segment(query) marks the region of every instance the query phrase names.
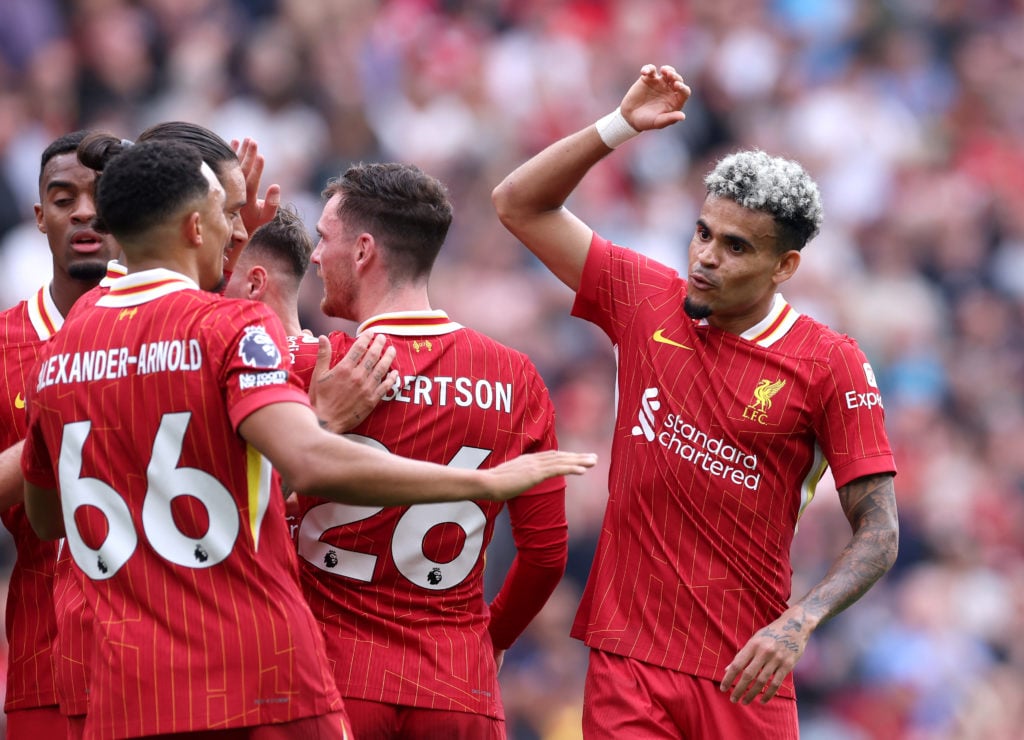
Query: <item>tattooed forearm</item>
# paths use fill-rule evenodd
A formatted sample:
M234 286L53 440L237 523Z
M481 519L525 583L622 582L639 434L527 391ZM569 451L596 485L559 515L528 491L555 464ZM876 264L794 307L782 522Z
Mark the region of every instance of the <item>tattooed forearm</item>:
M826 576L798 603L817 623L823 622L839 613L858 600L883 575L893 566L898 550L898 524L892 475L886 474L860 478L841 488L839 494L841 504L853 531L851 540L832 566Z

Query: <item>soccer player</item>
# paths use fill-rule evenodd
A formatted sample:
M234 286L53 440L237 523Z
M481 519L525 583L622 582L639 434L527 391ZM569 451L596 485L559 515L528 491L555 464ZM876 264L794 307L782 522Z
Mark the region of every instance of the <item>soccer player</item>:
M94 197L95 173L77 162L76 149L87 132L81 131L59 137L42 152L39 185L40 202L34 206L37 225L49 242L53 271L52 281L26 300L0 314L0 337L3 398L0 445L8 462L21 455L21 444L26 432L26 399L36 378L29 376L47 340L59 330L73 304L105 276L107 262L117 256L119 248L113 238L96 230ZM57 543L39 540L29 525L22 502L23 486L20 467L5 466L2 519L12 536L17 555L11 575L6 612L6 632L9 645L5 708L8 738L35 738L64 737L68 729L58 709L58 696L52 663L51 644L57 631L52 594Z
M104 668L92 672L85 737L101 739L203 731L203 737L239 737L238 728L259 728L258 738L346 737L344 712L326 661L322 635L302 597L272 467L303 490L365 505L398 504L424 500L505 499L555 476L580 473L595 462L592 455L561 453L522 456L492 471L458 470L390 456L321 429L283 354L284 334L278 319L260 303L224 299L208 292L223 280L224 251L232 228L224 212L224 188L193 147L174 142L151 141L124 149L104 166L97 193L99 215L121 246L129 272L90 308L71 318L46 349L36 382L28 391L29 426L23 456L28 517L41 538L66 536L94 618L95 662ZM335 393L324 339L316 380L319 410L332 407Z
M584 733L587 738L650 737L797 738L797 714L791 673L815 628L860 598L894 564L898 540L893 460L883 423L883 406L872 370L855 341L798 312L778 291L800 264L803 246L817 233L823 215L817 186L798 164L757 151L742 151L721 159L705 180L707 192L690 245L687 277L599 236L563 205L590 168L634 134L680 122L690 90L673 67L646 65L614 113L546 148L507 176L492 194L498 215L507 228L576 294L573 314L599 325L616 347L618 401L606 513L597 551L572 632L591 648L584 700ZM791 605L790 546L798 520L828 464L853 536L824 578Z
M482 593L485 556L502 503L482 500L400 507L357 506L299 495L300 522L297 541L304 591L323 629L333 670L357 738L504 738L504 716L497 677L501 657L544 604L562 577L568 553L563 479L551 479L508 504L517 555L499 593L489 608ZM371 331L386 335L397 351L395 364L402 376L364 422L353 429L353 437L372 447L457 468L487 469L524 452L557 449L553 407L544 383L529 358L431 308L428 292L430 273L452 221L452 207L443 184L409 164L357 164L327 184L325 206L316 228L320 238L312 258L325 282L321 308L326 315L359 322L357 337ZM330 337L337 357L353 339L337 332Z
M264 162L255 141L246 139L234 149L210 129L188 122L173 121L154 124L138 136L139 141L154 140L177 141L193 146L216 174L225 191L225 212L232 225L225 270L242 253L250 232L272 217L278 206L280 191L277 185L270 185L262 199L258 191ZM61 712L68 718L69 737L81 738L88 705L88 686L91 657L89 653L92 614L86 606L69 553L65 547L61 552L55 572L53 593L57 624L57 635L52 647ZM115 153L129 143L116 136L95 133L90 136L93 148ZM105 280L75 303L75 312L91 306L107 291L109 281ZM123 271L123 266L113 263L107 269ZM90 165L99 166L95 160Z
M263 197L258 193L264 163L255 141L247 139L233 147L209 129L191 122L171 121L150 126L138 136L138 141L173 141L188 144L197 150L206 164L214 171L225 192L225 216L230 220L231 232L224 268L225 272L244 255L253 241L275 244L282 231L274 228L281 190L275 185L268 186ZM53 650L61 712L68 717L69 737L82 738L87 709L92 621L70 554L65 547L58 562L54 586L54 597L58 628ZM391 358L382 356L383 341L352 346L351 355L336 368L337 383L352 392L344 394L345 404L338 407L333 414L344 428L352 426L378 403L384 391L378 378L386 375ZM89 148L110 157L130 143L112 135L95 133L90 138ZM75 312L93 304L107 291L109 281L105 281L76 303ZM89 165L100 169L104 159L89 158ZM313 354L306 376L307 386L315 358ZM22 487L19 461L17 486ZM307 233L308 252L313 248Z
M302 335L302 331L298 308L298 296L301 283L309 266L313 246L312 239L297 213L289 207L280 207L273 218L250 235L249 242L236 262L234 270L222 294L230 298L243 298L262 301L277 314L288 336ZM310 344L317 345L315 340Z
M294 371L298 373L304 385L309 386L318 348L318 339L302 329L298 311L299 289L309 265L314 245L307 228L293 209L283 206L272 219L252 233L248 244L238 260L224 290L225 297L259 300L269 306L280 319L285 329ZM397 380L397 372L389 370L395 354L394 348L385 346L385 336L366 333L351 348L348 355L336 367L337 372L350 372L354 398L365 399L364 403L352 407L346 429L362 420Z

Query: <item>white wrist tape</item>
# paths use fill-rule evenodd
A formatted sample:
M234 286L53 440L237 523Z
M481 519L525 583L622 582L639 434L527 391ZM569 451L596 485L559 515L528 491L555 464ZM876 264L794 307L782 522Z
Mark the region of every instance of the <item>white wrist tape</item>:
M636 136L640 133L629 124L623 116L620 108L616 108L614 111L598 120L595 125L599 136L608 148L614 149L623 143Z

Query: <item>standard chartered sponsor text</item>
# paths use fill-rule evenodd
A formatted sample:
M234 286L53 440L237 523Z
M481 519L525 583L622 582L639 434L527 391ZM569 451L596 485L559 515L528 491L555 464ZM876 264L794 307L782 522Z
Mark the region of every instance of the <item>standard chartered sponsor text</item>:
M668 414L662 425L664 429L657 434L657 440L662 446L710 474L751 490L757 490L761 480L761 474L758 470L758 460L756 455L749 454L719 438L712 437L689 422L674 414Z

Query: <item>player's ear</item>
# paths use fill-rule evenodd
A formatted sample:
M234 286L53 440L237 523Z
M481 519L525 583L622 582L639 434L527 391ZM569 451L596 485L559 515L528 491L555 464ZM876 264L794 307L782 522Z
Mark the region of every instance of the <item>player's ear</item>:
M37 227L37 228L41 233L45 234L47 233L44 219L42 205L37 203L33 206Z
M367 232L363 232L357 237L355 247L352 254L356 269L362 268L370 263L377 251L378 247L373 236Z
M198 247L202 245L203 241L203 232L200 213L196 211L186 213L182 220L182 228L183 236L191 246Z
M260 265L254 265L248 271L247 278L249 298L252 300L261 300L269 286L269 281L266 269Z
M790 279L796 271L800 263L801 257L801 253L796 250L789 250L780 256L779 260L774 272L773 279L774 283L778 285Z

